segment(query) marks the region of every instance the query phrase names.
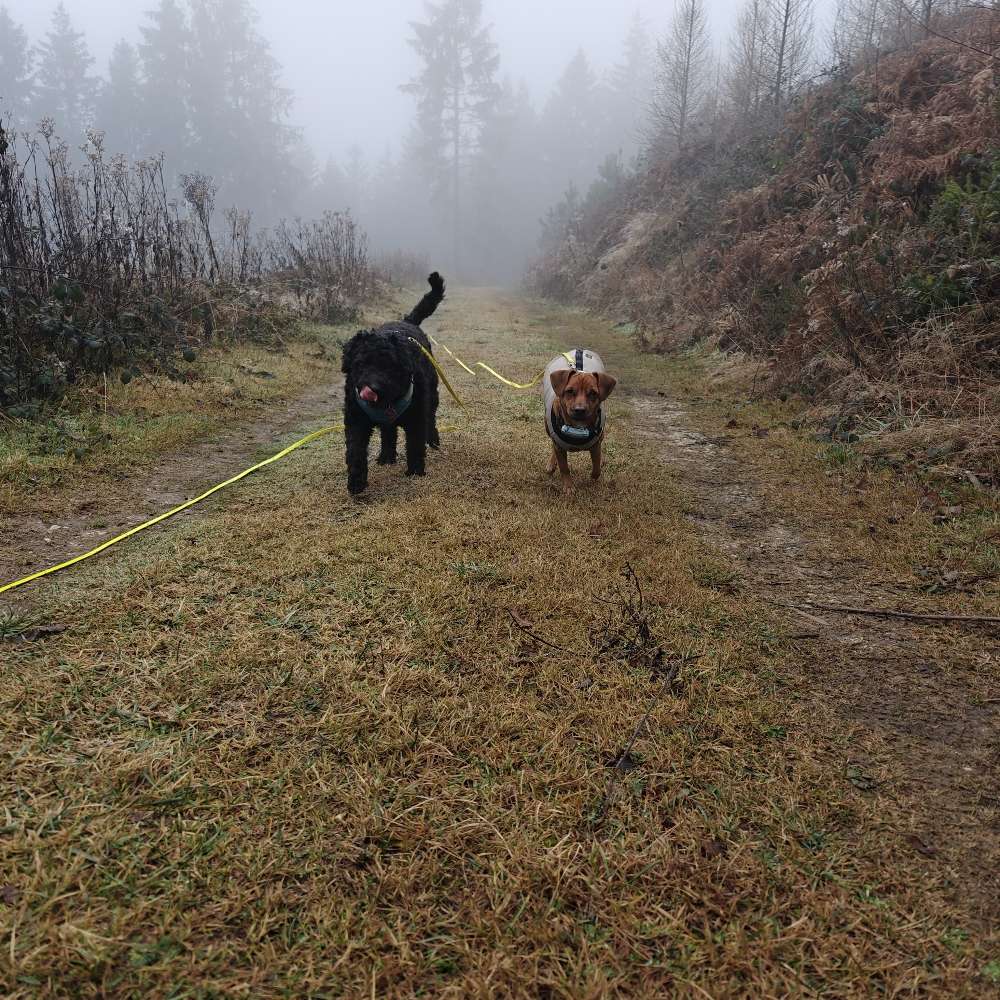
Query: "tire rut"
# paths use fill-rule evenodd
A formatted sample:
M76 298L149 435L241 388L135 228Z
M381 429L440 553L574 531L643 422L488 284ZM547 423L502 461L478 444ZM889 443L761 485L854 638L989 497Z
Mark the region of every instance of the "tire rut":
M139 474L124 476L110 485L103 483L101 496L80 484L57 494L57 509L30 510L14 515L0 515L0 537L16 539L18 547L0 552L0 583L5 583L83 553L112 537L196 496L216 483L243 470L262 449L307 424L327 416L332 423L340 419L342 387L341 383L318 385L291 400L262 419L228 429L223 434L198 442L189 448L162 456L154 467L143 469ZM0 599L24 608L37 601L38 590L30 585ZM178 516L196 516L197 509Z
M956 899L973 919L989 922L1000 915L1000 798L1000 702L979 692L987 668L997 669L996 630L965 631L904 621L837 615L780 607L810 603L874 607L895 607L913 595L905 587L873 583L860 560L828 555L836 549L835 527L810 519L808 511L780 512L750 461L733 453L737 439L702 435L683 406L664 397L630 396L638 432L652 441L676 473L689 500L689 518L711 544L722 551L738 566L742 587L774 608L795 651L795 676L786 678L796 697L834 711L852 737L851 755L841 765L858 773L883 775L877 790L903 804L911 826L901 837L905 849L920 851L931 865L945 866Z

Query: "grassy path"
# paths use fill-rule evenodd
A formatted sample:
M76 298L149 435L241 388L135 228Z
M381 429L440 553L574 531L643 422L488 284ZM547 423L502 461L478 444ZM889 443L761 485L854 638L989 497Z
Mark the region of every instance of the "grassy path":
M905 800L851 765L855 733L835 704L800 693L802 623L776 612L735 579L731 554L691 518L690 463L671 462L671 443L647 411L661 392L695 385L675 363L636 355L626 337L599 321L487 292L455 293L429 328L453 349L516 376L532 376L554 352L581 342L598 349L629 391L614 399L605 482L593 487L578 461L579 495L567 502L543 473L546 450L538 398L455 373L469 412L445 400L442 424L453 427L422 481L374 465L370 494L359 504L345 495L341 441L322 442L179 523L49 585L38 595L45 620L69 629L43 643L0 644L0 992L13 996L223 997L984 996L1000 984L1000 951L982 911L954 891L962 870L908 847L913 813ZM641 612L622 570L632 566L643 591ZM676 684L663 694L662 668L678 666Z

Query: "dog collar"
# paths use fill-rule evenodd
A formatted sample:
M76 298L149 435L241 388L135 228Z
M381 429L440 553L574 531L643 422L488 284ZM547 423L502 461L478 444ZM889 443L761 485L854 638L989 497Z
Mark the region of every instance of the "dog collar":
M374 406L362 398L358 389L355 390L355 400L364 413L376 424L385 425L390 425L397 422L408 410L412 404L414 395L414 385L411 383L406 394L390 406L383 408Z
M603 408L598 413L597 424L592 428L576 428L564 423L559 426L553 421L551 425L557 437L564 442L577 448L586 448L599 438L604 432L604 419Z

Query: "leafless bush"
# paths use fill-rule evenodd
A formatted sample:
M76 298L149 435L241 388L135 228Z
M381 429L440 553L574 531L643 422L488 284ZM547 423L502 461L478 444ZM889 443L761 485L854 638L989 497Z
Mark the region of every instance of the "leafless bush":
M274 279L284 284L299 308L312 317L325 322L338 322L355 317L358 305L374 292L374 273L369 263L366 238L349 214L328 212L318 221L281 222L275 230L264 238L263 247L265 266Z
M379 254L375 262L375 269L380 278L390 284L400 285L423 284L430 270L429 259L424 255L400 251Z
M16 135L0 126L0 405L11 406L36 398L58 397L80 374L147 362L166 364L175 352L217 336L274 337L301 316L327 321L349 317L373 291L374 275L368 261L365 238L348 215L329 215L314 223L283 223L270 233L255 230L250 213L231 209L220 223L216 221L214 183L201 173L184 176L179 197L171 193L160 158L132 162L105 154L102 133L91 132L80 160L44 124L37 135Z

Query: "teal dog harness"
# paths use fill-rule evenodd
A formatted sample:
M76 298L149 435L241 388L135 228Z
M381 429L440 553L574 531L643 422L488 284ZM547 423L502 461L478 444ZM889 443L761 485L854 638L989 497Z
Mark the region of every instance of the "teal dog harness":
M411 382L408 392L394 403L385 408L372 405L362 398L358 389L355 390L355 399L358 405L372 422L384 426L389 426L399 421L412 405L414 394L414 386Z

